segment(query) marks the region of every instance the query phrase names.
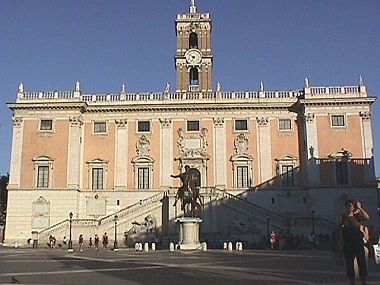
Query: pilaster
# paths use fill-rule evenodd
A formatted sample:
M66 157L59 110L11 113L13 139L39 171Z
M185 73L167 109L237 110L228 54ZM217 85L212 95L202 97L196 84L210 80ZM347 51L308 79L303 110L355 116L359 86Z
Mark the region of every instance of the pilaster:
M308 186L319 185L320 183L319 167L316 162L317 162L316 158L319 158L318 132L317 126L317 122L314 113L304 113L305 128L306 140L307 162L307 182Z
M13 124L12 147L11 151L10 172L9 182L8 189L16 188L20 188L21 172L21 166L22 154L23 146L22 148L23 134L23 119L20 117L13 117Z
M172 124L171 119L163 118L159 120L161 124L161 187L167 187L171 185L172 181L170 177L172 173L173 169L173 143L172 145L173 139L173 135Z
M364 112L360 112L361 122L362 133L363 149L363 157L367 159L369 159L373 158L373 142L371 124L371 113L370 111L366 111ZM374 169L373 160L367 162L365 166L366 168L364 172L365 174L365 182L370 182L374 181L375 177L374 173L375 173Z
M224 119L225 118L217 117L213 118L214 126L214 143L215 165L214 167L215 171L215 186L226 187L227 185L227 170L226 165L227 161L226 146L226 131Z
M129 162L128 155L128 136L127 123L127 119L115 119L116 128L115 137L116 135L115 141L116 145L115 150L115 190L127 190L127 182L128 160Z
M67 183L67 188L80 189L81 170L80 172L81 150L81 126L84 124L80 116L69 117L69 125L70 123L69 132L68 158Z
M259 184L269 180L273 178L272 169L271 141L271 137L269 123L269 117L257 117L256 119L258 126L258 143L259 155L260 165Z

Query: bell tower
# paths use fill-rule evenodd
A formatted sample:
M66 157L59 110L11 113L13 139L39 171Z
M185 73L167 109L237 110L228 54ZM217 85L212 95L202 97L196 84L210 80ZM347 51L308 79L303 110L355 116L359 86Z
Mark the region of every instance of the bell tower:
M189 12L184 14L178 14L175 22L176 26L177 48L175 58L175 63L177 83L177 92L212 92L212 82L213 56L211 46L211 36L212 22L209 13L198 13L195 0L191 0Z

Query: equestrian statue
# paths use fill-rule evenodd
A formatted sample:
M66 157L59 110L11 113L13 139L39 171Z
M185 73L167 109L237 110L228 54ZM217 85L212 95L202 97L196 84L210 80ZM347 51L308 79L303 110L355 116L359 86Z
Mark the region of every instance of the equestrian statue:
M191 168L187 164L185 167L185 172L181 173L177 175L171 175L172 178L180 178L182 185L178 188L174 204L175 207L179 199L181 202L181 210L183 210L185 216L188 215L195 217L196 213L200 211L203 204L199 194L199 189L197 186L198 178L196 169Z

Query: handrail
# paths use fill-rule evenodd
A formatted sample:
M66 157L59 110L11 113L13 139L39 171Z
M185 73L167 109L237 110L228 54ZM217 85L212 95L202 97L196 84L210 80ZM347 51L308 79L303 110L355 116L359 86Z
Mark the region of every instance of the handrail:
M120 218L126 216L126 215L130 215L141 209L142 206L146 206L151 205L160 200L164 197L165 193L166 192L161 192L163 193L158 193L145 199L141 200L137 203L129 206L112 214L106 216L100 219L99 220L99 225L114 221L115 214L116 215Z
M237 196L227 192L228 191L217 189L215 190L223 195L223 197L228 197L229 200L237 201L248 208L265 215L265 216L262 217L264 221L267 217L268 214L270 218L273 223L273 217L277 220L281 222L282 224L287 225L289 224L289 218L285 216L272 211L241 198Z

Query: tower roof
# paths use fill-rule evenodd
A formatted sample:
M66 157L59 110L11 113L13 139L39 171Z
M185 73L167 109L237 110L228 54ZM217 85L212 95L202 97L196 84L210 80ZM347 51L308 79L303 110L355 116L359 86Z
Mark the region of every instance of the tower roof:
M189 12L192 13L196 13L196 7L195 0L191 0Z

